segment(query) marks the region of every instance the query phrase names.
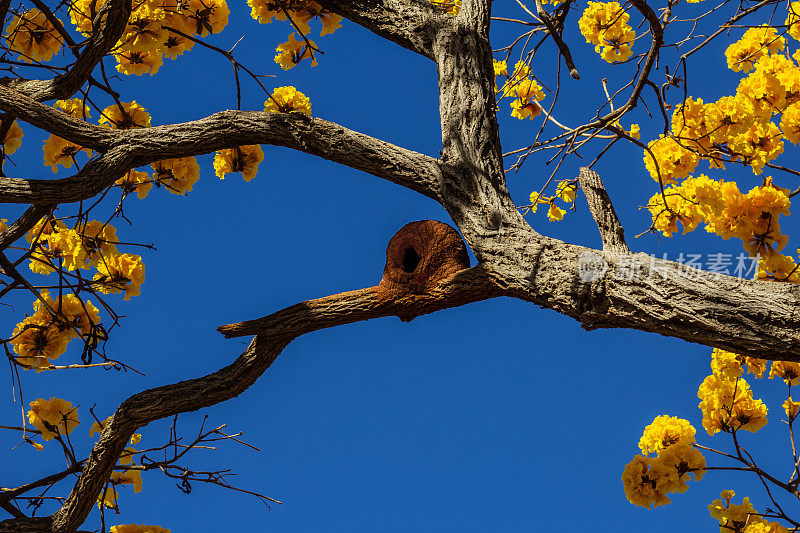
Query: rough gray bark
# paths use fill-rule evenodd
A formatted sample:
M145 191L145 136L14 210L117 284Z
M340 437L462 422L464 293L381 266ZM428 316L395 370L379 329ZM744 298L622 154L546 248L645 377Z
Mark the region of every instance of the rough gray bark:
M70 178L55 180L0 178L0 202L32 204L26 214L0 235L4 247L20 236L57 203L82 201L101 192L129 169L166 158L196 155L243 144L268 144L292 148L361 170L419 192L443 204L481 264L459 272L425 294L385 296L369 288L301 303L269 316L221 328L227 336L256 334L248 349L230 365L206 376L138 393L122 403L103 432L62 508L49 519L12 519L0 522L0 531L75 531L84 522L119 456L134 430L155 420L225 401L245 391L270 365L291 340L306 332L381 316L413 316L496 296L513 296L575 318L586 328L630 328L665 335L758 357L800 361L800 286L757 282L686 269L679 264L627 252L621 227L599 179L583 172L581 178L607 254L540 235L520 216L506 188L496 109L489 29L491 6L490 0L464 0L460 15L454 19L423 0L318 0L321 4L382 37L437 62L442 138L442 158L434 159L319 119L297 115L225 111L193 122L132 131L113 131L80 122L37 102L69 96L87 80L97 62L115 43L131 9L129 1L111 1L102 28L83 50L71 72L54 80L0 81L0 109L42 129L98 151L101 155ZM577 268L587 254L605 259L607 271L584 283ZM656 29L645 69L651 68L661 42L661 35ZM632 2L654 27L659 21L643 0ZM642 82L626 106L635 106Z

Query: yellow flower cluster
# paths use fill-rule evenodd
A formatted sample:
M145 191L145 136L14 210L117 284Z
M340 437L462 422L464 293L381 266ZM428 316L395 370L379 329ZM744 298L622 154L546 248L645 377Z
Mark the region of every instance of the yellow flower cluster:
M31 408L27 413L27 417L30 423L40 431L43 440L47 441L51 440L57 436L69 434L79 423L76 408L73 408L71 403L59 398L54 397L49 400L41 398L29 403Z
M312 0L248 0L247 4L251 7L251 15L253 19L257 19L260 23L270 23L274 19L282 21L289 20L291 25L301 31L304 35L310 33L310 20L319 19L323 26L319 35L324 36L332 33L341 27L342 17L324 9L321 5Z
M757 61L762 57L771 53L781 52L785 47L785 39L777 34L775 28L765 25L761 27L748 29L740 39L728 46L725 52L728 68L736 72L747 72L753 69Z
M588 43L594 44L596 52L606 61L610 63L628 60L632 54L632 45L635 38L635 32L628 23L629 19L629 13L625 12L618 2L590 2L578 22L580 31Z
M762 401L754 398L748 384L743 378L729 379L721 375L713 374L705 378L698 391L698 397L701 401L699 407L703 416L702 424L710 436L720 431L727 432L743 430L756 432L767 424L767 408Z
M133 9L124 33L111 52L117 60L117 71L127 75L155 74L162 65L164 56L173 59L190 49L195 43L194 39L220 32L227 24L230 11L225 0L133 0ZM88 37L94 30L94 19L104 4L104 0L76 0L70 3L69 12L72 22L81 33Z
M681 440L661 450L656 457L647 457L637 454L625 468L622 475L622 481L627 499L635 505L648 508L656 507L667 504L671 501L667 495L671 493L684 493L688 488L689 474L693 474L695 481L699 481L704 476L706 464L705 459L701 452L693 446L691 442Z
M22 130L16 121L14 121L9 128L4 137L2 143L2 147L4 154L9 155L13 154L21 145L21 140L24 135Z
M770 177L766 178L761 186L755 187L745 194L740 192L736 183L722 180L713 180L704 175L687 178L679 185L674 185L653 196L647 206L651 213L654 228L669 237L678 230L678 221L683 227L683 234L693 230L701 223L706 223L705 230L726 239L734 237L742 240L744 249L753 257L761 257L759 277L793 281L798 281L794 260L779 253L788 242L788 237L782 234L779 219L780 215L789 215L790 201L787 190L773 185Z
M719 522L720 533L740 532L745 533L789 533L789 530L777 522L767 522L754 508L748 497L744 497L741 504L732 504L731 500L736 493L732 490L722 490L720 499L715 499L708 507L710 516Z
M683 442L694 443L696 430L687 420L667 415L658 415L645 429L639 443L639 447L644 455L651 453L659 453L670 446L679 442Z
M747 356L743 356L724 350L715 347L712 352L711 368L713 373L729 379L735 379L741 377L744 373L744 365L748 366L748 372L752 373L756 379L763 377L766 370L766 360L756 358Z
M749 29L741 40L730 46L726 52L729 65L734 71L751 72L738 83L735 95L725 96L714 102L705 103L700 99L687 98L673 113L670 133L650 142L644 153L644 163L652 178L668 185L684 179L694 170L701 159L707 160L712 168L724 168L725 163L748 164L757 175L765 166L783 153L785 139L796 144L800 143L800 68L797 63L798 52L791 58L784 53L785 39L775 34L774 28L760 27ZM779 113L781 117L779 126L771 120Z
M549 205L548 214L548 218L551 222L562 220L567 211L559 207L555 202L558 199L568 204L573 204L575 200L577 191L577 184L575 180L565 180L558 182L556 189L556 194L550 197L542 195L537 191L532 192L530 196L531 205L527 208L532 212L536 213L539 203Z
M102 114L98 124L120 130L151 127L151 118L147 110L135 101L131 102L122 102L107 107L100 113Z
M495 61L494 66L495 76L503 75L507 78L502 87L498 92L502 92L502 97L508 97L513 98L510 104L512 110L511 116L522 120L526 118L532 119L540 114L542 110L538 102L544 99L545 95L540 84L533 79L530 67L523 61L517 61L513 74L509 77L505 62Z
M788 34L796 40L800 40L800 24L797 23L800 22L800 2L791 2L788 7L787 16L784 23L788 29Z
M800 402L795 402L790 396L782 405L787 415L789 422L792 422L796 418L797 414L800 409Z
M264 111L269 112L283 113L300 112L308 116L311 116L311 104L309 98L303 93L292 86L279 87L274 89L268 100L264 102Z
M128 524L126 525L122 525L112 526L110 529L110 533L171 533L171 530L163 528L159 526L149 525Z
M152 181L165 186L171 193L176 194L185 195L192 190L193 186L200 177L200 168L195 157L185 157L164 160L150 164L154 171L152 175Z
M216 175L223 180L228 173L239 172L243 174L245 181L249 182L257 173L259 164L265 157L260 145L244 145L234 148L221 150L216 152L213 164Z
M262 23L271 23L273 19L289 22L294 33L290 34L287 42L278 45L274 60L285 70L289 70L307 58L312 58L312 66L317 66L315 54L318 45L306 37L311 31L309 21L316 19L323 23L319 36L324 36L332 33L341 27L342 17L325 9L318 3L312 0L247 0L248 4L251 8L251 17ZM300 33L301 39L296 39L296 33Z
M55 270L58 262L67 270L88 269L94 267L98 270L94 278L93 288L101 292L114 294L125 291L125 300L140 293L140 287L144 280L145 268L140 256L131 254L119 254L115 245L117 241L116 231L113 226L96 221L80 223L74 228L68 228L62 221L42 219L28 233L26 238L31 245L31 260L29 264L31 270L36 273L49 274Z
M92 154L92 150L84 148L76 144L54 135L52 135L46 139L43 149L44 157L44 164L49 165L54 173L58 172L58 165L68 168L72 167L73 163L77 163L75 156L83 150L90 158ZM58 100L54 105L55 108L71 116L80 120L84 120L90 117L89 109L82 100L78 98L66 100Z
M6 30L6 42L9 49L18 53L21 60L30 63L35 62L48 61L60 50L62 43L60 35L46 15L38 9L32 9L21 13L16 14Z
M696 167L699 162L699 156L673 136L660 135L659 138L648 143L649 150L645 150L644 160L645 166L655 181L661 181L664 185L675 183L680 179L686 178Z
M97 503L99 507L104 506L108 508L117 509L119 493L116 488L121 485L132 485L134 493L139 493L142 489L142 483L141 470L131 467L135 464L133 460L134 456L139 453L134 447L126 447L121 454L118 463L119 466L130 468L123 470L116 470L112 472L109 478L109 486L98 495ZM95 422L90 432L90 436L95 432L101 432L108 419L101 424ZM138 442L141 438L141 434L134 434L130 442Z
M129 170L124 176L115 181L115 185L119 186L126 196L135 192L140 199L145 199L153 185L153 180L151 180L150 175L146 172L133 170Z
M311 40L306 41L305 39L296 40L295 34L290 34L288 40L284 43L279 44L276 49L276 54L273 60L280 65L282 69L289 70L293 68L304 59L308 58L312 59L312 66L317 66L317 60L314 51L318 49L315 42Z
M800 363L784 361L773 361L769 373L769 380L776 376L784 380L785 383L795 386L800 384Z
M109 255L97 264L97 273L93 279L93 288L105 294L112 294L125 293L124 300L128 300L133 296L137 296L141 293L140 289L145 277L145 268L140 256L126 253L121 255Z
M32 368L43 369L51 366L51 360L56 359L65 352L69 342L76 338L84 339L96 334L96 327L100 324L99 311L90 301L83 301L73 294L62 295L57 301L51 298L47 291L42 291L40 300L34 301L34 313L18 324L13 332L10 343L18 356L15 361Z

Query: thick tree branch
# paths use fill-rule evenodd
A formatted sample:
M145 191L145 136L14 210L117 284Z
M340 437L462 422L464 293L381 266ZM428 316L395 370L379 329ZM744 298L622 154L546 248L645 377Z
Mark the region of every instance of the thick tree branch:
M631 253L625 242L623 229L601 179L597 173L586 167L581 167L579 173L579 181L587 199L589 209L597 225L602 239L604 256Z
M60 203L80 201L94 196L110 185L129 169L169 158L199 155L247 144L264 144L287 147L324 158L374 175L406 187L434 199L440 197L440 173L438 160L320 119L307 117L299 113L286 114L240 111L223 111L206 118L191 122L143 129L119 131L90 125L44 106L33 109L41 114L36 120L39 128L58 130L67 140L80 139L89 132L96 134L95 145L111 146L110 151L98 159L90 161L75 176L54 180L0 178L0 203ZM0 109L3 104L0 91Z
M694 343L722 348L737 353L766 359L800 361L800 286L794 284L763 282L707 272L641 253L619 257L607 264L592 281L584 282L578 274L586 259L604 261L602 252L544 237L525 227L507 228L497 236L479 243L506 295L513 296L575 318L588 330L600 328L629 328L678 338Z
M98 64L119 40L124 31L131 13L131 0L111 0L98 9L98 13L95 22L100 21L99 30L92 33L87 44L78 57L76 61L67 72L49 80L26 80L19 78L0 78L0 85L17 90L38 101L69 98L87 81Z
M427 294L409 295L398 291L381 299L373 289L350 292L302 303L241 326L258 333L247 349L236 361L213 374L141 392L125 400L119 407L105 428L88 459L80 476L63 506L53 517L53 532L65 533L73 531L83 523L94 505L98 495L134 431L140 427L159 419L221 403L241 394L260 377L294 338L309 332L377 317L396 315L407 318L499 295L490 272L481 266L455 273L441 282ZM235 335L236 327L228 330Z
M379 317L396 316L405 321L446 308L455 307L500 295L494 284L490 272L483 267L477 266L457 273L444 284L427 293L419 295L385 292L376 287L352 291L300 303L263 318L221 326L217 330L228 338L260 334L268 331L273 334L286 335L291 333L297 320L308 321L313 319L315 323L311 331ZM341 316L346 310L346 317Z
M319 0L319 4L328 10L336 13L380 36L399 45L434 60L432 45L437 26L453 22L444 11L436 8L427 0Z
M75 202L95 196L125 174L129 169L134 167L131 156L120 149L113 149L106 154L97 159L90 160L74 175L67 178L52 180L9 178L0 177L0 202L7 203L28 203L46 205Z
M19 239L33 227L38 221L49 213L55 207L52 205L31 205L17 220L0 233L0 253Z
M31 125L71 141L81 146L99 151L107 151L115 138L120 137L117 132L109 128L95 125L73 117L52 107L45 105L17 90L9 89L0 85L0 110L11 114Z

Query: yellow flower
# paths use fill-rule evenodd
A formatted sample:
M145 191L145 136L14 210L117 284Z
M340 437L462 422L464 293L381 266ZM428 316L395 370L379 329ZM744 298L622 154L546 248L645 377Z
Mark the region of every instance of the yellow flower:
M148 194L153 184L149 174L145 172L133 170L130 170L121 178L116 181L115 184L121 187L126 195L135 192L140 199L144 199Z
M791 533L792 530L789 529L777 522L769 522L763 521L748 524L743 531L743 533Z
M71 338L83 337L94 332L94 327L100 323L99 312L90 300L82 300L73 294L62 294L58 300L52 299L47 291L42 291L41 296L51 308L60 313L59 318L53 317L40 300L34 301L34 317L38 314L46 314L49 320L60 320L59 326L66 329Z
M526 118L533 119L541 113L541 108L537 102L519 98L512 101L510 105L512 109L511 116L522 120Z
M6 40L9 49L19 53L19 59L30 63L34 61L49 61L60 49L62 44L60 36L55 28L42 11L35 9L31 9L15 16L7 29Z
M43 149L44 161L44 165L49 165L54 173L58 173L58 164L66 168L71 168L78 153L84 151L90 158L92 154L92 150L87 148L86 149L76 144L54 135L50 135L45 142Z
M493 69L495 77L502 75L508 76L507 64L505 60L501 61L493 59Z
M657 458L648 458L641 455L636 455L631 462L626 465L622 475L622 481L626 497L629 502L641 507L650 508L668 504L670 501L663 489L665 484L671 484L675 482L668 477L677 475L674 469L665 469L662 464L657 462Z
M695 430L687 420L665 415L660 415L655 418L651 424L646 427L639 442L639 447L644 455L651 453L660 454L661 451L677 443L682 442L692 444L695 440Z
M725 502L719 499L714 500L709 506L709 512L712 518L718 520L720 528L720 533L726 533L742 531L747 527L763 522L763 518L757 514L748 497L744 497L742 504L731 504L730 501L734 494L732 490L722 491L721 495L725 500Z
M166 11L157 0L136 0L124 32L117 45L115 55L121 52L143 52L152 51L159 47L166 37L166 32L163 28L166 16Z
M204 37L212 33L218 33L222 31L227 24L230 11L225 0L188 0L183 6L182 13L187 17L192 27L192 32L200 36Z
M128 129L150 127L151 123L151 117L144 107L134 101L129 103L123 102L119 105L116 104L109 106L102 111L99 121L100 125L107 125L115 129Z
M664 185L675 183L680 179L686 178L696 167L699 162L699 156L685 147L672 137L666 137L662 135L657 139L647 144L650 151L644 150L644 163L651 176L655 181L659 181L659 174Z
M790 422L796 418L797 414L800 409L800 402L795 402L790 396L782 405L785 411Z
M171 533L170 529L165 529L158 526L150 525L127 524L123 525L112 526L110 529L110 533Z
M776 376L782 378L787 384L796 385L800 384L800 363L783 361L772 361L771 368L769 374L769 380Z
M113 487L107 487L98 495L97 504L99 509L104 506L107 508L117 509L117 505L118 495L116 489Z
M17 325L13 333L11 343L14 350L20 356L16 358L19 363L33 367L38 370L48 368L51 364L50 360L55 359L65 352L68 344L74 338L83 338L96 333L96 328L100 323L99 312L90 300L83 301L73 294L65 294L57 301L52 299L47 291L42 291L41 298L60 315L54 316L38 299L34 303L34 314L26 318Z
M200 168L195 157L185 157L163 160L150 165L155 171L152 176L153 181L163 184L171 193L176 194L185 195L192 190L193 186L198 180L200 176Z
M106 257L96 265L98 272L94 277L93 286L99 291L105 294L116 294L121 292L125 293L124 301L140 294L140 288L145 278L145 267L140 256L127 253L122 255L113 255Z
M574 181L565 180L558 183L556 194L559 198L565 202L570 203L575 201L577 190L576 185Z
M104 0L74 0L68 4L69 6L69 12L71 20L79 32L88 37L93 32L93 20L104 4Z
M90 110L81 98L71 98L73 99L59 100L55 102L54 107L75 118L83 120L90 118Z
M701 480L705 473L706 462L702 453L689 442L679 442L665 448L658 456L656 460L667 467L675 470L675 475L668 477L673 483L661 489L665 492L674 492L683 493L689 488L686 483L689 479L689 474L693 475L695 481Z
M245 145L230 149L226 149L216 152L213 164L216 175L223 180L228 173L237 172L242 172L245 180L249 182L257 173L259 163L264 160L264 155L260 145Z
M342 26L342 16L326 10L317 2L310 0L306 0L306 4L303 18L307 20L314 19L319 19L322 24L320 35L323 36L333 33Z
M156 50L146 50L142 51L121 51L114 54L117 61L116 69L121 73L127 75L133 74L138 75L149 73L151 76L157 73L159 69L163 64L162 53Z
M10 155L14 153L21 145L21 140L24 134L16 121L14 121L9 128L2 143L3 145L3 150L5 154Z
M775 28L765 25L761 27L748 29L744 34L741 39L728 46L725 52L728 68L736 72L746 72L751 70L759 59L770 52L777 53L785 47L785 39L776 33Z
M729 141L730 148L744 159L744 163L751 164L754 175L760 173L765 165L783 153L783 140L781 130L773 123L769 122L765 124L758 122L752 125L749 130Z
M785 24L788 28L788 34L797 40L800 40L800 24L797 23L800 19L800 2L790 2L788 8L788 15L785 21Z
M747 365L748 371L758 378L762 377L766 369L766 360L740 355L718 348L713 348L712 355L711 367L713 374L729 379L735 379L742 376L744 369L744 365Z
M533 191L530 195L530 201L532 205L530 207L531 212L536 212L538 207L538 203L545 203L549 204L548 200L543 199L538 191Z
M743 378L732 380L712 375L706 377L698 391L698 396L701 400L699 407L703 415L703 425L710 436L719 431L729 432L733 430L746 430L754 433L767 424L767 408L761 400L754 399L748 384Z
M306 58L312 58L312 66L317 66L317 61L313 53L312 48L316 50L316 44L309 40L307 45L306 40L296 40L295 34L291 34L286 42L278 45L274 61L280 65L282 69L288 70L294 67L302 60Z
M141 474L139 470L125 470L127 471L113 472L110 477L111 483L115 485L133 485L134 494L141 492L142 482Z
M264 102L264 111L281 113L300 112L310 116L311 114L311 103L307 96L292 86L285 86L274 89L270 98Z
M629 14L625 12L618 2L590 2L579 20L579 28L588 43L594 44L596 50L606 62L625 61L633 54L631 48L635 38L635 33L628 23Z
M10 343L18 356L16 360L21 364L37 369L43 369L51 366L51 360L56 359L65 352L68 344L72 338L68 330L63 330L42 315L36 315L26 318L15 327Z
M89 257L89 262L96 262L101 260L102 256L109 255L115 255L118 253L115 245L118 241L116 234L116 229L110 224L94 220L79 226L76 230L81 238L84 247Z
M51 440L58 435L65 435L70 433L79 423L76 408L73 408L71 403L59 398L54 397L49 400L41 398L29 403L31 409L27 412L27 416L30 423L36 427L41 433L42 438L47 441Z
M551 221L558 221L562 220L567 211L560 208L553 203L551 203L548 212L548 219Z
M109 421L110 421L111 417L109 416L102 422L95 421L90 428L89 433L89 437L91 437L96 433L100 434L105 428Z

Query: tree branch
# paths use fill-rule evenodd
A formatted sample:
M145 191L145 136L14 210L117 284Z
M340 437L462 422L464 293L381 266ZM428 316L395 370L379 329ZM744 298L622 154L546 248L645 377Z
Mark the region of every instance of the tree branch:
M0 84L0 110L8 113L31 125L68 140L84 147L103 152L108 150L113 140L119 137L118 132L107 127L98 126L73 117L68 114L41 103L22 92L4 87Z
M399 45L434 60L432 46L438 26L451 23L453 18L426 0L319 0L319 4L324 8L342 16L378 35Z
M597 225L602 239L604 255L613 257L619 254L627 254L631 252L625 242L623 229L601 179L597 173L586 167L581 167L579 173L579 181L587 199L589 209Z
M98 31L93 32L86 46L68 71L49 80L27 80L19 78L0 78L0 85L17 90L38 101L69 98L87 81L98 64L119 40L124 31L131 13L131 0L111 0L102 6L98 11L95 21L102 21Z
M38 221L49 213L55 207L52 205L31 205L16 221L0 233L0 253L19 239L33 227Z
M156 420L224 402L244 392L264 373L288 344L300 335L321 329L384 316L397 315L409 319L418 315L499 295L490 272L481 266L457 272L424 294L409 294L398 291L380 298L373 288L350 292L298 304L264 318L231 326L227 330L234 336L246 330L257 334L245 352L232 364L207 376L152 389L133 395L121 404L104 429L76 483L61 509L53 515L53 532L72 532L85 520L95 503L96 499L128 441L136 429Z
M0 178L0 203L51 203L74 202L90 198L109 186L129 169L170 158L200 155L227 148L250 144L264 144L287 147L324 158L374 175L438 200L440 193L440 173L438 160L320 119L307 117L300 113L287 114L246 111L224 111L193 122L133 130L120 131L90 126L84 130L80 120L62 117L63 113L37 108L45 118L36 124L46 129L53 127L52 120L58 119L58 129L67 140L82 139L85 132L98 132L95 144L111 145L110 151L98 159L90 161L75 176L56 180Z

